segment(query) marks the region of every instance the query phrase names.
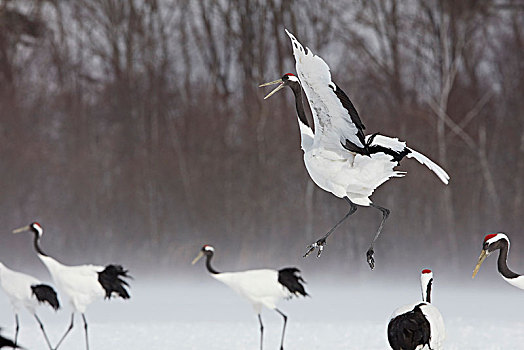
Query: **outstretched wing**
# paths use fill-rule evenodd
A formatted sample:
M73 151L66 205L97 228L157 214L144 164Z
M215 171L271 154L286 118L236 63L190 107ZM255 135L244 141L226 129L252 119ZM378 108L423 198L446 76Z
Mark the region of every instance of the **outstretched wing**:
M321 142L324 147L338 149L342 146L351 151L359 153L367 153L364 137L364 126L354 106L347 95L332 81L329 67L321 57L313 54L309 48L305 49L291 33L286 30L287 35L291 38L297 73L309 102L315 122L315 142Z
M400 162L404 156L416 159L419 163L424 165L438 176L441 181L445 184L448 184L450 178L446 171L430 159L424 155L411 148L407 147L405 142L401 141L396 138L386 136L378 134L374 134L366 136L366 144L369 144L370 153L374 153L375 149L381 152L391 155L394 161Z

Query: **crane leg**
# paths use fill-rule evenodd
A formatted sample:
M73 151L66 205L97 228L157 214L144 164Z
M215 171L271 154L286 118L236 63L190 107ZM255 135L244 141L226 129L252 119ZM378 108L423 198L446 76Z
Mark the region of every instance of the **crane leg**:
M382 213L382 219L378 229L370 245L370 247L366 253L367 261L371 269L372 270L373 270L375 266L374 253L374 244L375 242L378 238L383 228L384 224L390 213L390 210L386 208L376 205L372 203L371 206L381 211Z
M34 316L37 321L39 324L40 328L42 331L47 344L50 350L53 350L53 348L45 331L44 326L40 319L39 318L35 312Z
M259 312L258 317L260 325L260 350L263 350L263 332L264 328L261 317L261 316Z
M319 249L317 254L317 258L320 257L326 244L326 240L343 222L357 210L357 206L347 197L344 198L350 206L350 208L346 215L340 220L322 237L315 242L307 247L307 250L303 257L307 257L318 247Z
M280 350L283 350L284 337L286 328L287 320L287 316L282 312L278 309L275 309L275 311L276 311L282 316L284 320L282 332L281 343Z
M83 318L85 334L86 350L89 350L88 330L88 326L86 318L84 313L82 313L82 318Z
M19 321L18 314L15 314L15 332L14 345L13 349L17 348L17 342L19 330Z
M74 324L74 311L71 316L71 320L70 324L68 328L61 338L59 342L57 344L55 348L55 350L57 350L66 337L72 329Z

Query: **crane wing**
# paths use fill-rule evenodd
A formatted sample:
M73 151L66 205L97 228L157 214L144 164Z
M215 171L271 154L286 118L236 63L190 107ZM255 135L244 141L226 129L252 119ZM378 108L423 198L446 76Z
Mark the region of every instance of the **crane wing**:
M354 106L347 95L332 81L329 67L321 57L313 54L309 48L305 49L291 33L286 30L287 35L291 38L297 73L309 102L315 123L315 142L322 142L323 147L339 149L341 145L352 152L367 153L364 137L364 126Z

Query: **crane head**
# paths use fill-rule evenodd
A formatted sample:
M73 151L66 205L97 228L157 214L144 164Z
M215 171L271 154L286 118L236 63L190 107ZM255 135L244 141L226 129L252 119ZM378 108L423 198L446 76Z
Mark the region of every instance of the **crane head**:
M274 81L258 85L260 86L258 87L263 87L278 84L278 86L268 94L263 98L266 99L270 97L277 92L287 86L293 87L294 86L300 86L300 83L298 77L291 73L286 73L281 78Z
M41 237L43 233L43 229L41 225L38 222L34 222L26 226L16 229L12 231L14 234L23 232L30 231Z
M476 265L471 278L474 278L479 270L481 265L486 258L494 251L499 249L505 244L509 246L509 238L503 233L493 233L486 235L484 239L481 253L478 259L477 265Z
M198 254L193 260L192 263L193 265L204 256L212 256L214 253L214 247L206 244L207 245L204 245Z

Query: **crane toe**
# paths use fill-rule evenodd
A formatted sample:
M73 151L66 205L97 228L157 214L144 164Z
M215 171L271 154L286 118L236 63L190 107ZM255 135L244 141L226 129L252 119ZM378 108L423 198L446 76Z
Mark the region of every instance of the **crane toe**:
M372 270L373 270L375 266L374 251L372 247L370 247L366 253L367 261L371 269Z
M303 256L304 258L307 257L318 247L317 258L321 258L320 257L324 249L324 247L326 244L326 238L323 237L312 244L307 246L307 250L305 254Z

